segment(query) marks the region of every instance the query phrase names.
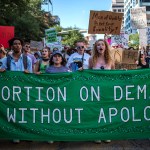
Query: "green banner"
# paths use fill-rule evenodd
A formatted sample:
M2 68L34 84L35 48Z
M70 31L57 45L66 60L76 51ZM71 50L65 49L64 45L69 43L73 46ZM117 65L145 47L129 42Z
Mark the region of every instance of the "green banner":
M37 140L45 141L49 140L58 141L84 141L114 139L139 139L150 138L150 69L145 69L143 70L127 70L129 71L121 70L86 70L79 72L69 73L47 74L36 75L34 74L25 74L21 72L10 72L0 73L0 138L3 139Z

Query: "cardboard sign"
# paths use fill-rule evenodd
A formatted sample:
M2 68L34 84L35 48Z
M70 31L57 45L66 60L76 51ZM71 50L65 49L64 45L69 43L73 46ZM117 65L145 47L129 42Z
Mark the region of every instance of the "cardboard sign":
M90 34L106 34L104 33L118 35L120 34L121 25L122 21L123 13L118 13L106 11L90 11L90 16L88 32Z
M137 8L132 8L131 11L131 24L133 29L142 29L146 27L147 27L147 23L146 8L144 7L139 7Z
M44 45L42 41L32 41L31 39L30 44L31 48L34 49L41 50L45 47L42 45Z
M0 26L0 44L2 44L5 48L9 48L8 41L14 37L14 26Z
M116 63L115 65L115 69L120 70L121 69L125 69L130 70L137 69L137 64L133 64L121 63Z
M135 62L138 58L138 51L134 50L126 50L119 48L117 49L113 49L111 50L113 61L114 59L115 63L120 63L131 64L135 64Z

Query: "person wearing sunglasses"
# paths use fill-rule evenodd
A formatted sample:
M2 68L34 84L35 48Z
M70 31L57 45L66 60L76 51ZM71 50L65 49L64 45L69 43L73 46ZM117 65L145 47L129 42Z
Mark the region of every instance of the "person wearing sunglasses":
M71 55L68 60L67 65L67 67L69 67L71 71L75 71L84 69L88 69L88 63L90 56L89 54L85 53L85 43L82 41L78 41L77 40L76 45L77 52L76 52L72 54Z
M31 58L32 62L32 70L34 70L35 64L36 64L37 60L33 54L31 54L31 52L29 51L31 51L30 47L30 43L29 42L25 42L25 43L23 47L23 54L26 55Z

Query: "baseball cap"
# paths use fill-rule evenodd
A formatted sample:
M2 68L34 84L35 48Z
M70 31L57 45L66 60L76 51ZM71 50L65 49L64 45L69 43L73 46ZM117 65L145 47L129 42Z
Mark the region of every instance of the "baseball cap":
M54 51L52 54L53 57L55 55L58 54L63 57L61 52L57 50L58 51Z

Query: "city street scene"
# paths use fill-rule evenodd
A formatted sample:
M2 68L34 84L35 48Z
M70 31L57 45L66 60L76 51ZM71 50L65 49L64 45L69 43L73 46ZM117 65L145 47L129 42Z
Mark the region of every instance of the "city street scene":
M135 150L146 150L150 149L150 0L78 0L74 1L68 0L18 0L14 1L6 0L1 0L0 3L0 103L0 150L44 150L48 149L55 150L111 150Z

